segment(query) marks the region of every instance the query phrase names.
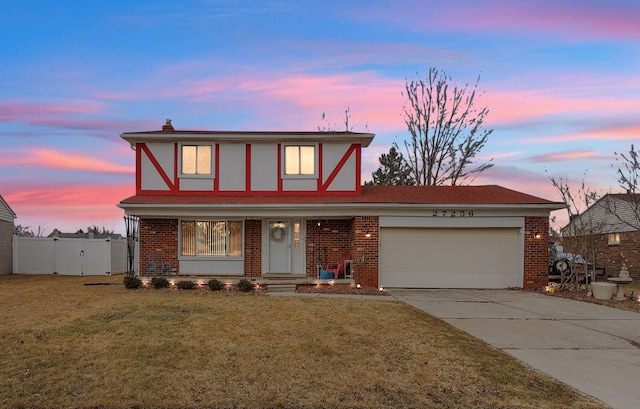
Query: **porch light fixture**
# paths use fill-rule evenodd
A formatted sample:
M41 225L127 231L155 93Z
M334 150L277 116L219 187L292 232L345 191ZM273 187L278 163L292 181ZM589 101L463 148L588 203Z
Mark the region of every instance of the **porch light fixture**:
M540 239L542 237L540 232L537 232L537 230L534 234L534 238L536 239Z
M371 233L368 231L366 231L365 236L366 238L370 238L371 237Z
M360 289L361 288L361 284L359 283L357 283L356 286L357 289Z
M285 224L279 221L280 222L277 222L273 224L273 228L278 229L284 229L286 227Z

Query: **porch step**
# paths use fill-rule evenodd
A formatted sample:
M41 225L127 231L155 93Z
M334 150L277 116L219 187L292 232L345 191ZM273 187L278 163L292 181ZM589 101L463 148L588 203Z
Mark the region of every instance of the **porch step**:
M268 284L267 287L267 292L290 292L294 293L296 290L296 285L294 284Z

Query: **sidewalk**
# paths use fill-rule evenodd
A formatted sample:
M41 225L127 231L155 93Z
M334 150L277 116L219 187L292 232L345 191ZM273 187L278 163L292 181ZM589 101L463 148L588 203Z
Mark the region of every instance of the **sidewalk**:
M640 314L592 304L533 293L505 290L415 290L393 289L387 291L395 298L435 316L509 354L523 362L617 409L637 409L640 405Z

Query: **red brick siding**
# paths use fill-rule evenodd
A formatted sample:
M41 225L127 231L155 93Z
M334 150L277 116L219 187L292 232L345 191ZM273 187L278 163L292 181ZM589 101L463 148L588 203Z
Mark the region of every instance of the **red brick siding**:
M630 275L634 280L640 280L640 232L628 232L624 233L619 233L620 237L620 245L608 245L608 234L594 235L593 240L596 254L595 261L596 268L604 268L606 277L619 275L623 260L626 264ZM579 253L576 245L573 239L569 237L563 239L563 251L569 253ZM594 262L588 258L588 262Z
M178 274L178 219L151 219L141 218L139 223L139 241L140 263L139 270L141 275L145 274L148 261L148 255L152 253L160 253L165 262L170 262L172 267L172 274Z
M350 220L322 220L314 219L312 220L307 220L306 227L307 231L306 236L306 273L308 277L316 277L318 272L318 263L322 265L322 268L326 268L328 264L332 265L338 262L342 254L349 251L349 245L351 240L350 233Z
M262 265L261 263L262 253L262 220L245 220L244 229L245 234L244 241L244 269L246 277L260 277Z
M352 219L351 226L351 252L354 265L354 281L368 287L378 287L379 243L379 216L358 216ZM369 232L369 237L366 236Z
M548 245L549 239L548 235L549 229L549 222L548 217L525 217L524 238L524 267L523 288L528 289L536 289L543 288L548 282ZM536 232L540 234L540 238L535 237Z

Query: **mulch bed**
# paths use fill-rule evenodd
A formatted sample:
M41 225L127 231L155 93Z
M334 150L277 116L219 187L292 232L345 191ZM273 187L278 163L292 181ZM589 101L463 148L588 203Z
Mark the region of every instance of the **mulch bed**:
M365 287L357 288L356 286L346 285L334 285L326 284L318 285L312 284L310 285L304 284L296 286L296 292L301 293L313 293L334 294L357 295L388 295L388 293L384 291L379 291L379 289L372 287Z

